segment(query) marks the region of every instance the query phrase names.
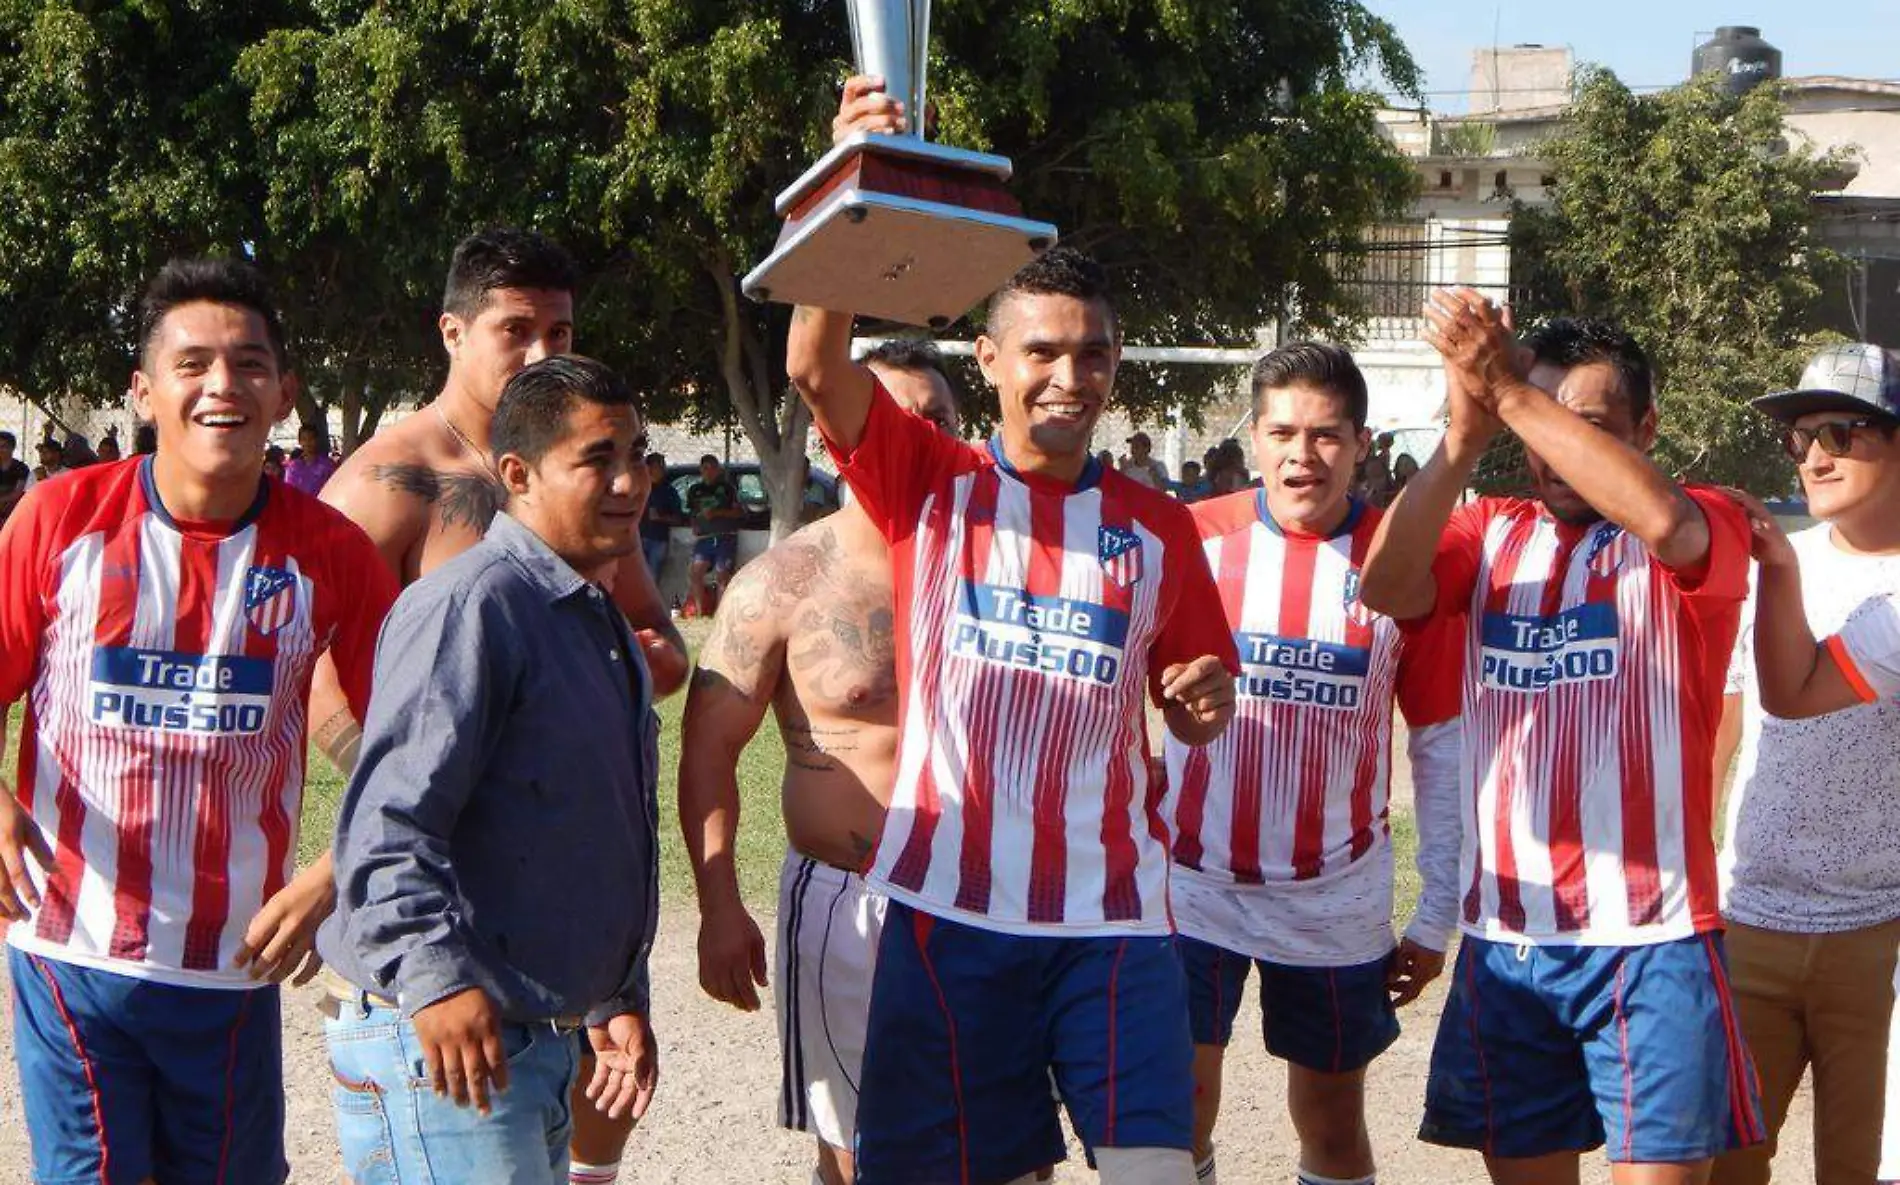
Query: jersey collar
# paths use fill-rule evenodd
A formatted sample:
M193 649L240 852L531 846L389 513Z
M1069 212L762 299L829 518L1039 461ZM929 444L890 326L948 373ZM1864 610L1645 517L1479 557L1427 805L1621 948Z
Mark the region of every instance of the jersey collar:
M1348 513L1341 523L1325 538L1330 540L1348 536L1357 526L1364 513L1366 504L1356 496L1349 496ZM1256 490L1254 498L1256 513L1261 523L1275 534L1285 537L1288 533L1271 517L1263 488ZM1295 530L1294 535L1305 538L1318 538Z
M1053 488L1064 493L1081 493L1100 485L1104 469L1098 457L1091 454L1086 461L1083 469L1077 480L1065 490L1061 481L1039 475L1021 473L1007 458L999 435L992 436L987 447L994 464L1007 475L1031 487Z
M139 462L139 481L146 501L151 510L163 523L182 534L192 533L195 527L200 534L207 525L218 525L226 536L236 534L256 522L268 503L270 482L260 474L257 492L250 506L236 521L227 526L223 524L179 523L165 506L156 487L154 471L155 457L148 455Z

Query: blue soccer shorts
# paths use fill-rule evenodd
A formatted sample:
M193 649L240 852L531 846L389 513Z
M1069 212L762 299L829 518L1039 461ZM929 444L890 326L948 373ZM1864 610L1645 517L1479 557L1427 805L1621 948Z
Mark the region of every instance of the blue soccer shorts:
M1177 941L1188 983L1190 1028L1195 1044L1226 1047L1230 1041L1249 970L1259 970L1263 1041L1269 1054L1319 1073L1347 1073L1363 1069L1399 1037L1399 1023L1385 983L1389 959L1333 968L1295 966L1251 958L1183 935Z
M1604 1147L1612 1163L1688 1163L1759 1143L1765 1138L1755 1075L1739 1026L1719 934L1638 947L1517 946L1467 937L1462 943L1433 1052L1421 1140L1482 1151L1490 1157L1519 1158Z
M857 1179L860 1185L962 1185L1011 1179L1066 1158L1056 1094L1088 1150L1117 1147L1189 1149L1192 1136L1192 1054L1182 970L1171 936L1083 937L1007 935L945 920L892 901L880 943L858 1108Z
M165 985L8 949L13 992L15 1044L33 1160L33 1180L40 1185L131 1185L152 1178L170 1185L228 1182L277 1185L286 1180L280 998L275 985L243 991Z

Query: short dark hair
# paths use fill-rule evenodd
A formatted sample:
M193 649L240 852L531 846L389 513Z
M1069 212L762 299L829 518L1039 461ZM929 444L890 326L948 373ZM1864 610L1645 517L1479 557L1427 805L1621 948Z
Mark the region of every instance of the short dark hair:
M716 464L720 464L720 460L716 455L709 453L705 453L699 459L698 464L702 466L709 463Z
M194 303L208 303L241 307L259 316L265 327L268 342L280 370L288 369L288 353L281 318L264 274L249 261L227 258L181 258L168 261L150 281L141 302L138 323L140 357L143 361L162 323L175 308Z
M636 407L636 401L630 388L614 371L598 361L578 355L558 355L533 364L512 376L502 390L490 429L491 447L496 457L512 454L534 465L562 438L569 413L576 404Z
M1633 419L1639 421L1647 415L1653 405L1653 376L1650 362L1645 352L1631 335L1611 322L1593 318L1557 318L1531 331L1525 339L1537 362L1569 369L1590 363L1607 363L1616 370Z
M495 227L464 238L454 249L443 297L443 311L464 319L473 319L486 307L490 293L499 289L529 289L576 293L579 282L579 271L571 256L551 239L535 231Z
M933 342L915 338L893 338L882 342L867 352L861 360L865 365L879 364L892 369L916 373L932 372L949 382L949 377L944 368L941 353Z
M665 455L657 451L647 453L643 461L647 464L665 464Z
M999 312L1016 296L1057 295L1102 303L1114 327L1119 325L1111 297L1109 283L1104 269L1091 257L1073 248L1058 246L1050 249L1023 267L993 293L987 307L985 321L986 331L995 332L1000 324Z
M17 436L10 431L0 430L0 442L10 446L17 447Z
M135 426L133 434L133 452L138 455L149 455L157 452L157 434L155 425L150 422L140 422Z
M1325 392L1341 400L1355 429L1364 429L1367 420L1369 399L1366 380L1349 351L1332 343L1294 342L1271 351L1256 362L1252 372L1252 415L1257 420L1262 412L1267 392L1297 386L1308 386Z

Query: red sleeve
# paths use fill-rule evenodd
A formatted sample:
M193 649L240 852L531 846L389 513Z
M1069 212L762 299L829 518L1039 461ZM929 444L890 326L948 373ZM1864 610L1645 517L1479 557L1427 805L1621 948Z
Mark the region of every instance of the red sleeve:
M369 537L352 522L337 523L330 558L331 590L337 598L335 626L328 649L349 707L359 726L367 719L376 646L382 624L399 591L395 577Z
M0 531L0 705L11 704L27 692L36 673L48 617L47 573L53 556L58 521L67 504L63 486L42 485L28 491Z
M1709 531L1709 548L1702 560L1693 566L1667 570L1684 596L1738 602L1747 599L1752 538L1746 515L1738 504L1717 489L1701 486L1684 486L1684 491L1703 513Z
M1149 654L1149 690L1152 701L1162 705L1161 675L1168 667L1207 655L1217 656L1232 676L1240 676L1239 657L1215 581L1207 563L1194 521L1182 507L1169 516L1167 524L1155 524L1165 546L1158 632Z
M930 423L901 409L876 380L864 428L856 448L848 452L827 437L825 445L839 467L839 473L886 539L892 539L916 521L925 499L938 484L945 471L970 452L969 447L948 437Z
M1467 615L1463 613L1436 614L1404 636L1399 657L1395 689L1397 702L1409 727L1416 729L1455 720L1461 715Z
M1468 610L1482 558L1483 541L1487 525L1498 504L1495 499L1480 499L1455 510L1448 520L1439 542L1432 568L1437 590L1437 599L1432 615L1434 619L1449 616L1463 616Z

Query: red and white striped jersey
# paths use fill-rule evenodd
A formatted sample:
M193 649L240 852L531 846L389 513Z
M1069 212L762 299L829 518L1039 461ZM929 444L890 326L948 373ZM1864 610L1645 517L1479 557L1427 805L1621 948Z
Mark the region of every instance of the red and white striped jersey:
M1226 731L1207 747L1189 747L1170 737L1166 744L1174 860L1218 881L1240 884L1315 880L1335 873L1387 845L1392 709L1395 696L1413 728L1443 723L1457 717L1461 692L1457 622L1421 630L1407 641L1392 619L1368 612L1358 598L1359 576L1381 513L1356 502L1344 524L1329 538L1282 531L1267 513L1260 491L1248 490L1192 506L1240 659L1236 715Z
M1467 614L1462 762L1465 784L1462 925L1467 932L1494 940L1639 946L1721 927L1714 843L1712 755L1727 662L1747 590L1750 532L1740 508L1715 490L1688 488L1708 522L1711 549L1695 570L1671 570L1616 524L1561 524L1531 500L1484 498L1453 513L1435 559L1439 614Z
M377 630L395 595L394 579L366 536L338 512L279 482L264 482L252 510L234 524L184 523L166 513L154 488L149 457L82 469L35 487L0 532L0 703L29 694L16 791L56 853L51 873L34 872L43 902L33 919L10 927L7 941L34 954L193 987L256 987L230 966L247 924L293 872L305 767L306 707L313 663L327 647L358 719L366 706Z
M1188 512L1172 499L1093 464L1075 486L1010 470L996 445L986 452L946 438L923 420L899 410L880 388L855 452L835 450L845 478L892 545L901 694L898 768L889 815L868 876L881 890L924 911L1004 932L1091 934L1168 931L1166 835L1158 787L1150 784L1142 687L1158 698L1160 673L1170 665L1213 654L1237 671L1231 639Z

